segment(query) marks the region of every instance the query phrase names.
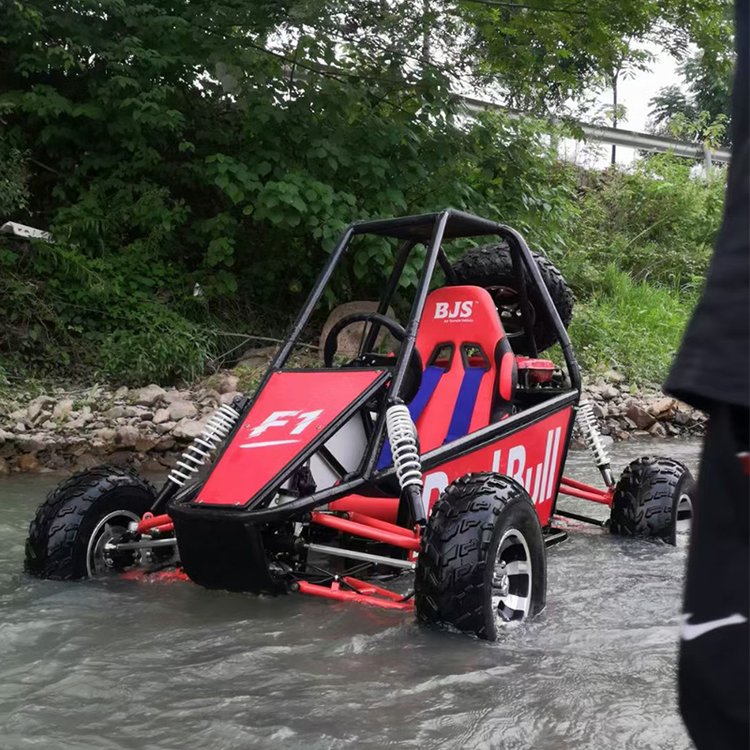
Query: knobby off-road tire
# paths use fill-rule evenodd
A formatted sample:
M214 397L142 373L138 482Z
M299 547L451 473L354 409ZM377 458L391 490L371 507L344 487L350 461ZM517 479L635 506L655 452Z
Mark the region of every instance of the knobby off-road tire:
M509 299L503 290L516 290L517 284L513 271L510 249L505 242L472 248L453 264L458 283L479 286L488 290L497 306L507 333L511 339L515 353L523 355L531 353L528 345L516 332L521 323L518 300ZM563 323L566 329L571 320L574 301L573 293L560 272L547 258L532 251L532 255L537 262L542 278ZM533 320L533 335L539 353L557 342L557 335L544 310L543 302L538 290L530 283L528 273L524 270Z
M129 520L139 520L155 500L155 490L151 484L125 468L106 465L85 470L70 477L53 490L39 507L29 529L25 553L25 570L35 576L58 580L73 580L89 577L89 544L94 534L100 541L104 535L126 530Z
M696 485L691 473L681 462L672 459L655 457L641 457L627 466L615 488L610 519L610 532L621 535L660 538L675 545L679 524L689 520L691 514Z
M415 582L415 601L417 618L423 622L445 624L488 640L495 640L505 623L534 616L544 608L546 597L546 553L540 524L532 501L521 485L508 477L490 473L468 474L449 485L433 508L424 536L423 548L418 557Z

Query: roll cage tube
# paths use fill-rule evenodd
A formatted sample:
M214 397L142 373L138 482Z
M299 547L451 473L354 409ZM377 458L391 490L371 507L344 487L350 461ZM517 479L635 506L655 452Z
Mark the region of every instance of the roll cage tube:
M406 372L406 366L413 350L431 280L437 261L446 269L446 274L452 277L452 270L442 250L443 237L498 236L508 242L514 265L521 263L538 288L547 314L555 329L561 344L573 387L580 389L580 371L567 333L524 238L511 227L452 209L446 209L440 213L354 223L346 228L310 293L286 341L278 351L269 369L269 373L285 365L336 267L355 235L374 234L403 240L395 266L377 310L387 307L397 287L409 254L416 244L430 238L404 341L396 363L390 395L393 400L399 398ZM518 292L522 298L527 297L524 274L518 273L520 283L524 288ZM531 335L528 317L524 316L527 335Z

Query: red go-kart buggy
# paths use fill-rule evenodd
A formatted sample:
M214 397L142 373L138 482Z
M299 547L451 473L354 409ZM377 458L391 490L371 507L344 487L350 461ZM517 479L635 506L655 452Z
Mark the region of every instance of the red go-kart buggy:
M26 570L46 578L77 579L108 574L147 575L167 567L205 587L265 594L298 593L416 612L417 619L494 639L504 624L523 620L543 610L546 596L546 548L567 535L552 519L560 515L600 523L556 507L559 493L611 506L610 529L617 533L674 539L677 520L690 515L693 480L685 466L669 459L639 458L615 483L590 407L580 404L580 374L566 330L572 299L560 275L546 259L532 253L519 233L506 226L452 209L435 214L351 224L341 237L289 335L253 396L221 407L184 454L157 494L149 483L126 469L106 466L75 474L50 494L31 523L26 553ZM332 328L325 342L323 368L291 368L288 361L333 273L354 237L367 234L395 239L394 264L376 312L349 315ZM561 475L575 421L602 472L604 490ZM425 257L406 326L387 315L410 255L420 244ZM366 323L358 355L341 365L336 360L338 339L345 326ZM479 236L496 238L494 245L474 247L452 265L443 249L444 241ZM379 353L377 341L384 329L401 343L397 355ZM385 584L413 570L413 592L404 594L404 577L394 591ZM541 349L559 345L559 364L539 356Z

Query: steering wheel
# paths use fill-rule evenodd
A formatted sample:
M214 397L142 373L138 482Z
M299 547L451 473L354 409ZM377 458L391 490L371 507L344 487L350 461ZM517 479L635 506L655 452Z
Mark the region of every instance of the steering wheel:
M345 316L332 327L326 338L323 349L324 365L331 368L338 348L338 337L343 330L350 325L361 322L377 324L389 331L398 342L402 343L405 338L405 329L396 321L382 314L376 312L356 313ZM422 377L422 369L421 358L415 346L410 357L403 389L403 397L406 402L410 401L419 389ZM390 366L393 362L393 357L373 352L363 352L355 359L348 366Z

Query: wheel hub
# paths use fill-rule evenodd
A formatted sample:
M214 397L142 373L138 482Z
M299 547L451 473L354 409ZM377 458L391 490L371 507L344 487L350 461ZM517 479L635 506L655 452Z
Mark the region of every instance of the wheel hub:
M129 523L133 522L138 523L140 519L135 513L125 510L118 510L108 514L99 521L92 532L87 548L86 562L88 577L92 578L104 576L112 573L123 566L116 561L107 547L110 542L121 537L128 529Z
M508 529L503 535L498 545L493 570L491 600L497 626L525 619L529 616L532 597L532 570L530 550L523 534L518 529Z

